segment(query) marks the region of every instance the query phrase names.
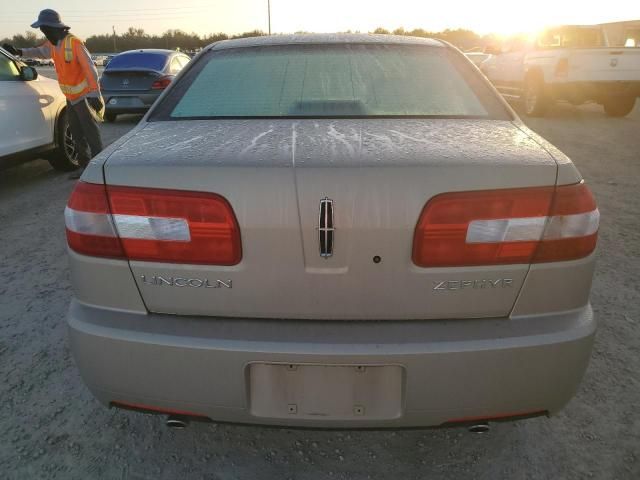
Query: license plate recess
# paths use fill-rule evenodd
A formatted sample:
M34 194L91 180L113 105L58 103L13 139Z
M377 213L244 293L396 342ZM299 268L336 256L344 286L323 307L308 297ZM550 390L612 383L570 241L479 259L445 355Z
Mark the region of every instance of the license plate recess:
M330 420L388 420L398 418L402 413L402 406L404 367L397 365L324 365L253 363L249 365L249 394L250 410L253 416L268 418L276 418Z

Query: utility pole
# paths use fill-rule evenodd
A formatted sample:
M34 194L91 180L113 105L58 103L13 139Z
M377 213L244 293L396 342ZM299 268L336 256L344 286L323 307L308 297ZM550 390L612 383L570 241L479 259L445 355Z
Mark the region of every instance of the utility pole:
M113 34L113 43L114 53L117 53L116 35L115 27L116 26L112 26Z
M267 0L268 6L268 34L271 35L271 22L270 5L270 0Z

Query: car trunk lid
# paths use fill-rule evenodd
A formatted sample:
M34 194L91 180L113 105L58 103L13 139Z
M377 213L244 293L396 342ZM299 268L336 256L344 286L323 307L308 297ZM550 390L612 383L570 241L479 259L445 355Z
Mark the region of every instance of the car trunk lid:
M101 78L101 89L107 92L112 91L133 92L150 90L154 82L163 75L162 73L154 70L126 68L128 69L123 69L105 70Z
M241 231L243 258L236 266L191 265L133 261L129 263L147 307L152 312L207 316L327 319L388 319L471 318L509 315L527 272L529 264L443 268L421 268L412 263L413 236L421 211L430 198L445 192L555 185L557 166L553 158L513 122L482 120L402 120L394 119L328 120L232 120L151 122L130 139L126 148L115 152L104 165L107 184L212 192L224 196L233 207ZM334 237L332 256L321 255L321 200L332 200Z

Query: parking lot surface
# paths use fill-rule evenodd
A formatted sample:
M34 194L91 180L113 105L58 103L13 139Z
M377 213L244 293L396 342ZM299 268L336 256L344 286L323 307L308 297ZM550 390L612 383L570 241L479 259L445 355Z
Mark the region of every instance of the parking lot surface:
M626 119L607 119L598 106L574 107L560 104L545 119L526 119L528 125L570 155L595 193L602 216L599 240L598 263L592 294L593 306L600 323L592 360L578 394L558 416L495 425L487 435L470 435L464 428L391 431L317 431L196 423L184 431L167 430L161 417L107 409L97 403L83 385L70 353L66 335L65 316L71 294L62 213L74 183L40 159L0 173L0 446L0 477L12 479L61 478L156 479L160 478L247 479L585 479L640 479L640 265L640 106ZM102 125L105 143L112 142L134 126L140 117L123 116L114 124Z

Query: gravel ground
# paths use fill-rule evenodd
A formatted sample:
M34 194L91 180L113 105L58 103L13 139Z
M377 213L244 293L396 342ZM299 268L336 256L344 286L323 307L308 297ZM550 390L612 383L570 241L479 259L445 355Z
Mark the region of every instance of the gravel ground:
M215 424L193 424L184 431L167 430L159 417L102 408L83 386L68 347L64 318L71 293L65 250L62 211L74 183L39 160L0 173L0 279L0 367L0 477L12 479L59 478L156 479L160 478L259 479L424 479L640 479L640 292L637 281L640 268L640 105L629 119L608 119L595 107L558 106L547 118L528 121L529 125L572 157L596 194L602 215L598 267L592 295L593 305L601 323L591 363L578 395L561 414L551 419L533 419L513 424L497 424L484 436L470 435L465 429L385 431L312 431ZM111 142L134 126L139 117L121 117L116 124L103 125L106 142Z

